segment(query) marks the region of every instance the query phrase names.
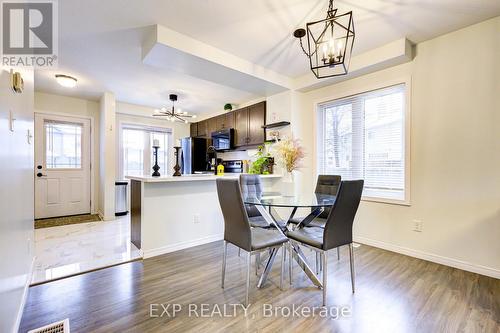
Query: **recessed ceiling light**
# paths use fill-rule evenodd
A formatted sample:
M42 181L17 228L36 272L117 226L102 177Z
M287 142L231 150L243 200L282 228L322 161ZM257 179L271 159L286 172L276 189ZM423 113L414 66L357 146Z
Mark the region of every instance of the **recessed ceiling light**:
M71 88L75 87L77 83L77 79L71 76L60 74L56 74L55 76L57 81L61 86Z

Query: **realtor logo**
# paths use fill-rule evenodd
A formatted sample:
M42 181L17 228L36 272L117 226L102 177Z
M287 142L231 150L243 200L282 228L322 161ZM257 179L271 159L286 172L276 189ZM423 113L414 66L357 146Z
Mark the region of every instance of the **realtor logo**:
M57 57L56 53L57 49L57 3L50 1L2 1L1 5L2 29L1 38L2 36L2 65L9 66L50 67L55 67Z

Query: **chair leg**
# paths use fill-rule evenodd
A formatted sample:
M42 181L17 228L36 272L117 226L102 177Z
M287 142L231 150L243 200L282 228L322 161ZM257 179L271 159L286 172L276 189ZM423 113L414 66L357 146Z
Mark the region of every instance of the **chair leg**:
M337 259L340 260L340 247L337 247Z
M238 247L238 257L240 257L241 251L240 247L239 249Z
M256 277L258 275L258 271L260 264L260 253L257 253L255 256L255 273Z
M283 244L281 247L282 251L281 266L280 286L280 289L283 290L283 281L284 277L285 261L286 250L286 246Z
M249 302L249 295L250 279L251 261L251 254L249 251L247 254L247 272L246 287L246 291L245 306L248 306Z
M290 286L292 286L293 272L292 274L293 252L292 254L293 249L291 243L289 243L289 280L290 278L289 282Z
M225 272L226 266L227 248L227 243L224 239L223 246L223 252L222 269L222 278L221 287L224 288Z
M350 263L351 272L351 276L352 292L355 293L355 275L354 262L354 258L353 243L349 244Z
M320 253L316 251L315 252L315 269L317 276L319 273L320 269L319 265L320 267Z
M328 275L327 264L327 252L325 251L322 256L323 262L323 306L326 306L327 292L327 279Z

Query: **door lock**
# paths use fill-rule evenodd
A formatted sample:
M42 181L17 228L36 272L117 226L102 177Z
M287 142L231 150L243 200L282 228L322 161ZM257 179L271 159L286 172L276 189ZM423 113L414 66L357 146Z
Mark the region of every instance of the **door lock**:
M38 177L44 177L47 175L45 175L40 172L39 172L35 175Z

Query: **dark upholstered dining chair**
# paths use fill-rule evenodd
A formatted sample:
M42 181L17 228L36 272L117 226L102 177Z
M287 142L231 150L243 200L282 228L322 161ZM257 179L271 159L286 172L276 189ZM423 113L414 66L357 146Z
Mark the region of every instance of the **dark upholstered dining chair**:
M354 262L352 231L353 222L361 199L364 181L362 180L357 180L353 181L342 181L337 196L336 200L327 218L324 228L318 227L306 227L289 231L287 234L290 240L322 254L323 274L323 306L326 306L327 286L327 278L328 274L327 265L327 252L332 249L345 245L349 245L351 276L352 292L354 293L355 289Z
M249 304L249 294L251 255L273 248L277 250L281 247L283 252L281 263L281 267L280 288L282 288L283 281L284 259L285 246L282 246L289 241L281 232L276 229L269 229L265 228L251 227L246 209L243 200L238 179L228 179L218 178L216 181L218 197L224 220L224 243L222 267L222 281L221 285L224 289L224 285L227 251L227 244L230 243L247 252L247 268L245 305Z
M340 186L341 180L341 175L318 175L315 191L315 193L319 194L323 194L336 195ZM323 211L312 221L306 227L319 227L324 228L326 221L330 211L330 207L325 207ZM317 275L322 269L321 263L322 262L320 253L316 253L315 267ZM295 224L299 224L305 217L300 217L298 218L294 218L289 222ZM337 248L337 259L340 260L340 250L341 249Z
M320 194L336 195L340 186L341 180L341 175L318 175L315 191L315 193ZM326 221L331 208L325 207L323 211L312 221L307 225L310 227L325 227ZM289 222L296 224L300 223L303 219L303 217L299 218L294 218Z
M255 174L241 174L239 178L240 178L240 186L243 197L254 195L258 197L263 193L263 187L260 176ZM254 205L245 205L250 224L253 227L269 227L269 224L260 213Z

